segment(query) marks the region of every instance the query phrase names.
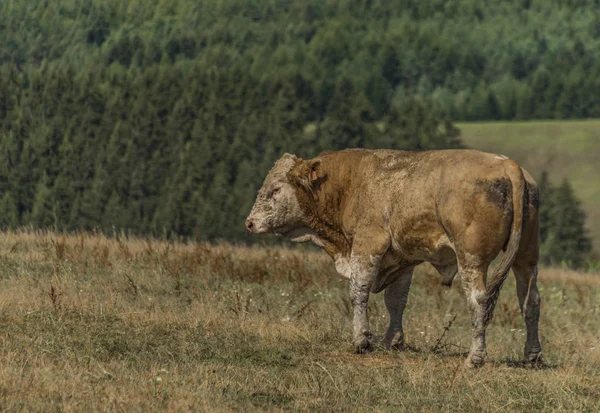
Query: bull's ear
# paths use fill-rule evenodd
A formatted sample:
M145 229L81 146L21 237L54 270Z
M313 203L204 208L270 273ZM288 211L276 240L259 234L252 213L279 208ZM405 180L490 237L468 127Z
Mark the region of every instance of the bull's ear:
M323 169L319 159L314 159L312 160L299 160L294 168L290 171L289 176L290 180L295 184L307 190L312 192L313 188L322 180L327 176Z
M319 181L325 178L326 174L323 169L321 163L322 162L318 159L314 159L316 160L307 161L309 162L310 170L310 182L313 183L317 181Z

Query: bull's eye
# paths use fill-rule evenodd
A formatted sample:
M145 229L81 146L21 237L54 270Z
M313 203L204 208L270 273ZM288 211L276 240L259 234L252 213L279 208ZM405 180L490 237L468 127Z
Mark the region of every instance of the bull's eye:
M281 188L279 187L275 187L277 188L274 188L271 192L269 197L271 198L277 194L279 193Z

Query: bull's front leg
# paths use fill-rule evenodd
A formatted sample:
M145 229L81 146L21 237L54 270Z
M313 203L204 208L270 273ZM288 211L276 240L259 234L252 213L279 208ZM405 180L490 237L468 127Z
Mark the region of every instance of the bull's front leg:
M379 237L375 236L371 236L368 240L355 244L351 255L349 268L350 276L350 298L353 308L353 341L354 347L357 353L363 353L372 350L372 335L370 331L368 313L368 305L369 295L375 280L379 272L381 259L387 250L389 245L388 238L384 236Z
M363 353L372 349L372 336L369 329L369 323L367 311L369 295L374 279L375 267L372 260L367 258L369 256L355 254L353 253L349 259L339 254L334 257L336 270L343 277L349 279L349 295L353 310L353 343L357 353Z
M351 270L350 289L349 293L351 303L353 307L353 345L357 353L363 353L372 350L372 335L369 328L368 309L368 303L370 291L374 278L376 267L368 257L354 255L351 259Z
M379 266L382 258L389 248L390 240L387 233L378 231L382 226L367 225L363 228L357 228L356 233L361 235L355 237L349 261L335 263L338 270L349 275L350 282L349 289L350 300L353 307L353 344L357 353L363 353L372 349L372 335L369 328L368 309L368 301L371 288L379 271Z

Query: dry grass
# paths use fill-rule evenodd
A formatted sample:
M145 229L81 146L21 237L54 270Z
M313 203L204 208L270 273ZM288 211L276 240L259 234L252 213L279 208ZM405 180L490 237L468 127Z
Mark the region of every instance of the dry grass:
M284 411L504 411L535 410L598 411L600 404L600 276L546 270L541 273L542 310L541 337L549 367L545 369L524 368L518 363L524 342L524 326L519 314L512 278L504 288L488 335L489 361L480 371L463 370L462 364L469 341L469 323L459 285L447 290L440 286L440 278L425 267L416 275L405 319L407 339L412 351L388 352L380 349L369 355L354 355L350 345L350 310L345 283L337 275L325 254L279 248L245 248L135 240L116 241L93 235L66 236L26 232L0 234L0 407L2 411ZM381 340L388 318L380 295L371 295L371 319L377 339Z

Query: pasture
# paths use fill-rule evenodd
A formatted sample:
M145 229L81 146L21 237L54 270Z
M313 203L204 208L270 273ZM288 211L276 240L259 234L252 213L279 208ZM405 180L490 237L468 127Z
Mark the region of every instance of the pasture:
M451 289L440 286L441 278L425 265L416 271L405 316L405 331L409 348L403 352L379 349L368 355L354 355L350 345L351 319L346 282L337 276L327 255L310 249L252 248L224 245L172 243L135 239L112 240L100 235L85 234L66 236L51 233L11 232L0 235L0 410L5 411L387 411L519 411L528 410L597 412L600 408L600 275L542 268L539 283L543 301L540 328L547 366L541 369L532 369L519 363L525 338L512 276L505 285L488 332L488 363L476 371L462 369L471 331L458 277ZM370 312L376 342L380 342L388 322L382 294L371 295Z

